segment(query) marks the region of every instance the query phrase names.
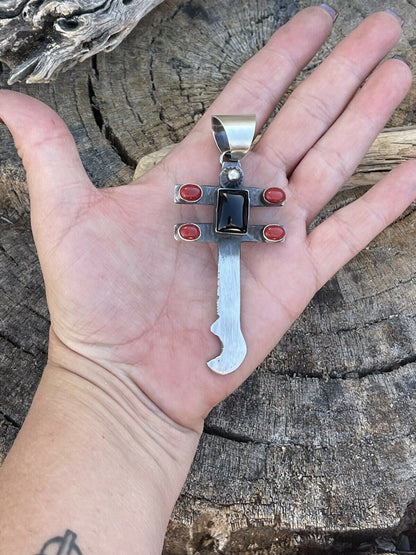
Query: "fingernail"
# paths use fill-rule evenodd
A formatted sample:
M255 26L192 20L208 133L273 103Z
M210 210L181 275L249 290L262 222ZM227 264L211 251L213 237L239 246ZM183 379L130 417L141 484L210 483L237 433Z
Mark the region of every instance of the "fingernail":
M338 17L339 14L337 10L334 8L328 5L329 4L322 3L319 7L325 10L331 17L333 21L334 23Z
M401 26L402 28L405 22L404 19L393 10L389 8L384 11L388 13L397 19Z
M413 70L413 65L407 60L401 56L399 55L395 55L391 57L393 58L391 59L395 59L400 61L406 64L410 69L411 70Z

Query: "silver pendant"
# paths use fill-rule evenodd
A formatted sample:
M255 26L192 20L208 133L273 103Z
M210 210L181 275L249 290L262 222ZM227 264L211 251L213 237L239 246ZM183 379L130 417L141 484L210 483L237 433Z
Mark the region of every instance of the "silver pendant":
M214 219L212 223L184 223L175 225L175 239L189 242L214 242L218 244L218 268L217 311L218 317L211 327L211 331L220 339L222 346L221 354L207 363L214 372L221 374L233 373L242 363L247 353L246 343L240 326L240 250L242 241L275 243L285 241L285 231L283 226L277 224L261 225L249 225L249 213L251 207L269 206L283 206L285 199L285 194L282 189L275 187L265 189L253 187L244 188L244 175L240 161L250 150L254 136L256 119L254 115L242 116L228 116L212 116L212 128L215 141L221 153L220 162L222 166L219 178L219 186L201 185L190 183L175 185L174 202L180 204L203 204L215 206Z

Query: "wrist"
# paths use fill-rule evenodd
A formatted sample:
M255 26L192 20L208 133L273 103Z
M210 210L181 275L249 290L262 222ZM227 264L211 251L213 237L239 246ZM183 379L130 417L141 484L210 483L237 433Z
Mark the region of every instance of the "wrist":
M121 373L116 375L93 361L80 357L74 353L69 353L59 359L50 357L42 379L42 390L46 390L51 402L56 406L56 411L64 413L73 420L77 419L77 425L97 434L101 433L116 457L119 454L132 462L134 467L136 458L142 458L145 452L149 460L149 468L156 468L159 472L168 471L172 487L176 491L175 483L179 483L179 492L186 477L193 459L201 434L175 423Z
M22 488L30 492L30 484L47 479L47 485L41 487L42 491L60 491L62 484L73 483L71 487L64 486L68 494L68 504L61 510L62 497L55 502L48 497L47 504L50 512L46 529L42 522L32 523L30 529L36 529L46 537L51 529L51 514L56 522L56 529L70 528L96 548L90 553L117 552L136 552L132 547L138 540L146 553L160 553L166 528L171 512L188 473L199 439L198 433L179 426L163 414L147 399L139 395L123 377L109 373L93 361L86 360L73 353L53 349L29 415L9 458L10 473L15 473L16 460L30 470L29 483ZM25 497L20 508L20 516L26 512L29 522L33 512ZM34 452L39 453L38 471L24 456ZM36 505L46 503L38 495L38 489L31 497ZM45 466L50 467L51 461L55 470L53 474L45 475ZM101 537L103 529L108 529L106 544ZM118 528L123 531L123 537L116 533ZM19 503L14 500L17 512Z
M100 407L100 414L103 419L109 418L122 428L129 429L132 434L136 430L140 441L143 439L140 434L152 437L153 433L166 435L167 439L173 438L171 442L176 449L178 442L198 442L203 429L204 422L203 417L194 421L194 426L190 428L177 422L162 410L158 406L137 384L137 380L131 379L127 372L105 363L101 364L99 357L80 354L63 344L51 329L50 336L47 367L44 374L50 373L64 382L65 386L76 391L75 398L80 395L89 397L96 407ZM176 460L178 454L170 451ZM151 368L145 370L151 373ZM128 437L129 444L132 438Z

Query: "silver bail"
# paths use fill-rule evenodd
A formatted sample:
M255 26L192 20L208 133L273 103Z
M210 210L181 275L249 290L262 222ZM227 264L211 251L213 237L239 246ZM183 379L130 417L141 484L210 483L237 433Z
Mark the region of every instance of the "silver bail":
M237 162L245 156L251 147L254 136L256 123L256 115L219 115L217 116L212 116L212 129L215 141L222 155L221 159L233 162Z

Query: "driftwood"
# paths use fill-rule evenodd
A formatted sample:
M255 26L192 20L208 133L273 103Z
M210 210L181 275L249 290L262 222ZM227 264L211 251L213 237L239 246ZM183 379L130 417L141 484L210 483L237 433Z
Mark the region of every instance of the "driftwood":
M359 545L364 550L405 547L415 551L416 493L416 303L415 206L410 209L333 278L315 297L301 317L250 379L209 416L193 468L172 516L165 545L165 555L214 553L235 554L356 553ZM263 45L274 30L300 8L313 2L287 2L219 0L167 0L144 18L117 49L84 62L47 85L14 85L14 89L29 93L48 103L63 116L75 138L88 173L98 187L129 183L140 158L183 139L240 64ZM25 416L46 358L48 317L41 276L29 228L28 207L24 174L6 129L0 128L0 359L0 453L4 456ZM414 87L388 125L397 128L382 134L372 152L350 182L325 209L320 219L359 196L368 184L403 159L414 156L414 137L416 91ZM327 44L300 76L301 80L365 14L386 7L381 0L365 3L332 1L341 15ZM397 51L416 65L412 45L416 40L416 10L411 1L393 0L390 6L406 19L403 38ZM4 86L10 74L5 70L0 75L0 85ZM385 139L389 151L381 151Z
M13 69L9 76L8 85L24 80L28 83L48 82L60 72L102 51L108 52L115 48L131 31L141 18L163 0L42 0L5 0L0 3L0 59Z

